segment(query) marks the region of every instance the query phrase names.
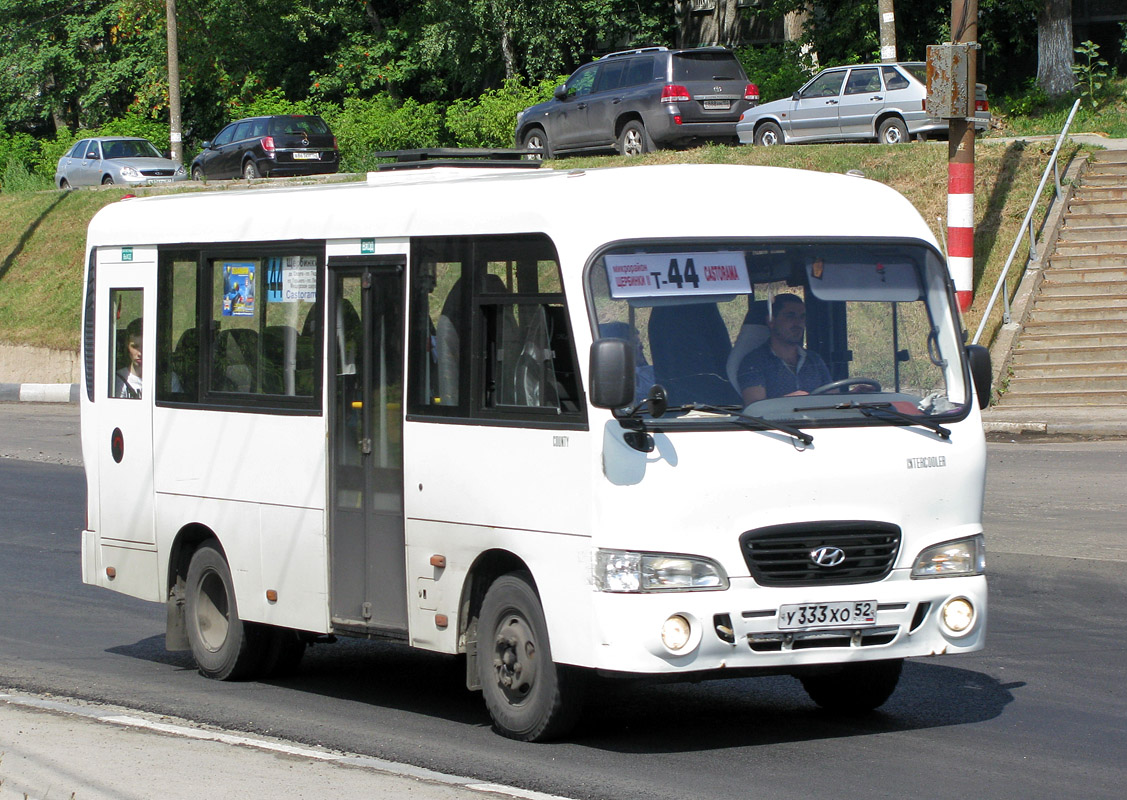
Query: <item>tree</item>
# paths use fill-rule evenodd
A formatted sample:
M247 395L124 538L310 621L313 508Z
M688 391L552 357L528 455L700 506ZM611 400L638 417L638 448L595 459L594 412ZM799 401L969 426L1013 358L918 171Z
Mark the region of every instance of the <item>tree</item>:
M1076 86L1072 68L1074 61L1072 21L1072 0L1044 0L1037 22L1038 37L1037 84L1051 98L1071 93Z

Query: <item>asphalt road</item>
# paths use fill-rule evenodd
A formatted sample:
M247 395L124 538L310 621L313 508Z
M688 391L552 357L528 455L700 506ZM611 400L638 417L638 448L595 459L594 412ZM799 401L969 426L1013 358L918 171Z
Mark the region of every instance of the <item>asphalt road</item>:
M0 688L71 695L367 755L573 798L805 798L812 797L1121 798L1127 781L1127 694L1122 687L1127 655L1127 536L1123 477L1127 463L1127 443L991 444L987 518L991 596L990 637L982 654L908 662L896 695L877 713L862 720L839 719L815 709L794 679L782 677L664 686L610 684L600 687L579 730L568 741L539 746L509 742L492 733L479 696L464 691L458 661L391 645L350 640L313 648L296 678L274 682L220 683L200 678L185 655L163 651L164 609L80 584L78 532L83 524L84 480L75 460L67 413L28 418L0 409ZM35 424L52 427L37 440Z

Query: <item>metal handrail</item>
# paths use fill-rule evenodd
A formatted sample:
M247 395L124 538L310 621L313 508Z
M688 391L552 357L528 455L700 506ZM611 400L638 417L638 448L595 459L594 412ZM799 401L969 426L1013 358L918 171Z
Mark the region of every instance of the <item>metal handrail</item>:
M1056 197L1059 198L1062 192L1057 157L1061 146L1082 100L1077 98L1057 140L1056 145L1023 221L1020 230L983 314L972 343L977 344L989 319L991 311L999 293L1003 292L1003 324L1010 323L1010 301L1005 284L1008 273L1023 237L1028 233L1029 239L1029 262L1036 258L1036 239L1033 227L1032 218L1041 193L1048 178L1050 170L1054 170L1055 178Z

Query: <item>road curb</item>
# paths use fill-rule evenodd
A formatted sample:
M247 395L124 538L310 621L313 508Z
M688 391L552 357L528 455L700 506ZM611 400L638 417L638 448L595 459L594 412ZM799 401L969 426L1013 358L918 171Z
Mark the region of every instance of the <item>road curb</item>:
M0 402L79 403L79 389L78 384L46 384L26 383L22 384L0 383Z

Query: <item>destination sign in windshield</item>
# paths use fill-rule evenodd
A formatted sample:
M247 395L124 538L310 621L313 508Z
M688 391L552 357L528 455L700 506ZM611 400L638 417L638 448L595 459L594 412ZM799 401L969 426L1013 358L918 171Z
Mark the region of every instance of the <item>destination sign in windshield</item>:
M748 293L751 287L744 255L739 252L697 252L693 253L650 253L626 255L605 255L605 260L611 297L618 299L650 297L725 295Z

